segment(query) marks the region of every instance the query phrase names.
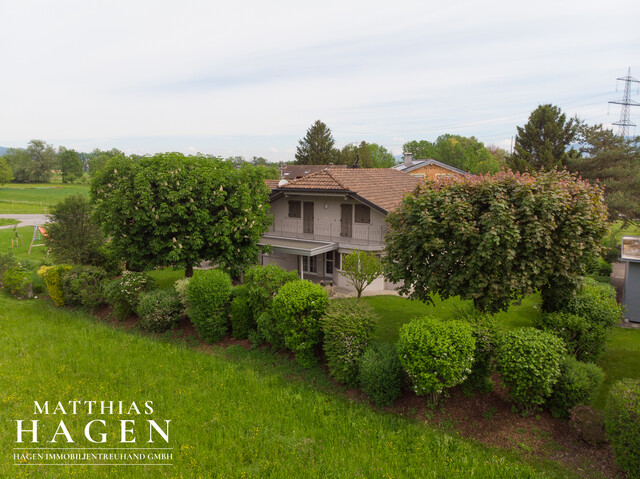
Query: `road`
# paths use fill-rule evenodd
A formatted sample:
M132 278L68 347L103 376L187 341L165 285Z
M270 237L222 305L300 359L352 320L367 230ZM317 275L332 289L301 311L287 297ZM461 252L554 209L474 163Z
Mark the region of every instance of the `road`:
M7 219L15 219L21 222L16 226L22 227L23 226L30 226L41 225L45 224L48 220L48 216L40 214L0 214L0 219L4 218ZM0 229L13 228L14 225L7 225L5 226L0 226Z

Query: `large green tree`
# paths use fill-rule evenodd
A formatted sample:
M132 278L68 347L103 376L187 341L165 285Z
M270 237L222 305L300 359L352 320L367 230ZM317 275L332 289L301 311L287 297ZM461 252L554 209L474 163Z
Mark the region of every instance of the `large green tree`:
M72 183L82 177L84 171L82 158L81 154L72 149L68 149L61 146L58 151L58 160L62 174L62 183Z
M569 160L568 165L571 170L579 172L584 178L593 182L599 181L605 186L605 200L609 209L610 219L615 220L622 220L636 223L640 222L640 156L640 136L625 138L614 134L611 130L604 128L600 125L593 126L583 126L581 134L582 138L581 155Z
M360 168L373 168L373 160L369 146L364 140L358 145L350 144L346 145L341 149L334 162L337 164L341 164L351 166L355 165L356 159L357 157Z
M297 164L328 164L335 161L337 156L338 152L334 147L335 143L330 129L322 121L318 120L307 130L305 137L299 141L295 156Z
M185 268L187 277L192 275L193 267L203 260L209 260L237 276L246 266L254 262L260 251L258 242L270 223L268 197L269 191L257 169L249 165L236 169L231 162L203 156L185 156L179 153L168 153L135 159L119 156L112 158L101 172L97 173L91 184L91 196L96 208L97 218L101 221L115 251L134 269L143 269L161 265L171 265Z
M545 104L537 107L530 115L527 123L522 127L517 127L517 133L515 141L515 150L509 159L509 165L514 171L537 170L544 169L549 170L555 167L566 166L568 159L576 154L575 150L570 149L570 145L577 138L581 121L576 118L568 119L559 107L549 104Z
M394 157L384 146L374 143L368 144L372 161L372 166L375 168L389 168L393 167L397 163Z
M49 182L52 174L52 170L56 165L56 153L54 147L41 140L34 140L36 139L30 141L26 150L31 160L31 166L30 181L45 183Z
M114 157L123 155L124 153L119 150L115 148L108 150L102 150L95 148L89 156L88 163L89 168L88 170L89 176L93 177L104 168L106 164L110 159Z
M597 249L606 230L606 211L601 188L590 184L565 171L552 171L532 175L503 172L490 176L478 176L450 184L427 183L405 198L401 206L387 217L389 229L386 238L385 274L389 280L402 283L400 291L416 299L430 301L435 292L443 298L454 296L472 300L477 308L494 312L506 309L512 301L541 289L545 310L556 309L560 300L571 295L586 264Z
M13 178L12 169L4 157L0 157L0 185L10 182Z

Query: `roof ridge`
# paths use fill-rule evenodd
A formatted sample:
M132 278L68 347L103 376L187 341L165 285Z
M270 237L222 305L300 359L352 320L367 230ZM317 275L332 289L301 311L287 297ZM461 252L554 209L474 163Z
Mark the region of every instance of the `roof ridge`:
M329 169L323 169L325 170L321 170L321 172L325 172L340 186L345 190L351 190L348 188L346 188L344 184L338 180L330 173Z

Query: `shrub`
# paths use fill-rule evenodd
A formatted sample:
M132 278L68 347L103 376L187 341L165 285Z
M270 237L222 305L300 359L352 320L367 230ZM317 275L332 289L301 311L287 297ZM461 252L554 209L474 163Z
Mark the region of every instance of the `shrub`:
M359 382L363 391L368 397L372 403L379 407L391 406L396 399L400 396L402 392L403 370L394 344L373 344L366 349L359 363Z
M473 337L475 341L474 360L471 368L471 372L462 384L462 388L466 393L470 393L474 391L489 392L494 388L490 378L492 371L492 361L498 338L498 332L495 317L489 314L483 313L472 306L467 309L462 309L457 312L456 319L469 323L473 329Z
M596 410L586 405L576 405L570 412L570 427L575 430L584 441L593 446L598 446L604 443L606 439L606 435L604 421L604 415L602 411Z
M328 304L328 295L322 287L306 280L285 283L273 299L271 313L277 328L284 341L285 346L290 350L295 353L297 362L304 367L310 367L316 363L316 359L314 355L314 349L322 343L322 331L320 320Z
M107 278L107 273L101 268L89 266L73 266L70 270L64 273L62 277L62 286L65 303L72 306L77 306L89 309L94 309L104 303L104 296L102 288L102 284Z
M359 362L366 348L373 337L375 324L371 309L363 305L355 304L351 301L331 301L321 321L324 337L324 350L330 373L338 381L351 386L358 386L358 372Z
M455 386L463 382L471 371L474 358L475 341L473 337L473 328L468 324L458 320L444 321L432 317L426 316L422 318L416 318L401 327L397 347L401 364L411 380L415 392L419 395L429 395L434 404L444 389Z
M183 308L177 293L171 289L161 289L141 294L139 300L137 311L140 318L140 325L143 330L151 332L161 333L178 325L181 318Z
M573 407L579 405L590 405L598 393L604 380L604 374L601 368L591 363L586 363L580 362L571 356L566 356L560 364L560 375L557 382L553 387L553 392L547 403L549 409L554 417L559 418L568 418Z
M265 340L276 350L284 349L285 346L284 339L279 330L276 323L276 320L270 309L262 313L258 316L256 321L257 325L257 335L250 335L250 340L255 346L260 345L253 342L255 340L259 341L261 345Z
M508 386L511 399L525 411L535 410L537 406L542 405L552 392L552 388L560 376L560 363L565 349L561 339L549 333L532 328L522 328L507 333L502 337L497 348L496 361L497 366L502 375L503 382Z
M248 287L241 285L235 287L233 290L230 315L233 337L237 339L244 339L248 338L249 332L256 329L256 324L253 319L253 312Z
M4 289L8 291L13 296L20 298L25 297L29 295L29 287L31 283L29 271L18 266L6 269L3 275L3 283Z
M604 350L607 342L609 328L601 324L573 314L564 312L558 312L556 313L546 313L534 320L534 326L555 335L563 340L568 352L581 361L595 362Z
M58 266L42 266L38 271L38 275L44 278L47 288L48 293L55 306L63 306L65 303L64 298L64 294L62 286L62 276L73 267L66 265L60 265Z
M591 278L584 278L583 283L577 291L576 296L570 300L562 310L571 313L606 327L614 326L620 323L623 312L623 307L617 303L615 289L609 284L603 284Z
M174 288L181 302L183 308L183 312L187 313L188 307L188 295L187 291L190 278L182 278L174 282Z
M228 312L232 289L231 279L227 273L219 269L197 270L187 286L187 293L189 307L188 314L200 337L210 343L220 341L227 334Z
M153 280L148 274L128 271L124 271L121 277L105 283L103 291L108 302L113 308L113 312L120 320L124 320L137 309L138 301L141 294L151 289L153 285Z
M246 320L257 327L259 316L264 312L270 310L273 298L277 293L280 287L288 282L300 280L296 271L287 271L280 267L274 264L263 266L255 265L248 268L243 277L243 285L246 287L247 295L246 299L251 316ZM257 337L270 337L276 342L266 339L275 346L280 342L273 337L274 331L263 331ZM268 328L268 322L264 322Z
M640 478L640 380L625 379L615 383L610 392L605 410L605 424L607 437L610 442L618 466L628 473L629 477Z
M10 268L19 266L18 260L15 257L11 251L7 253L0 252L0 281L3 281L4 273Z

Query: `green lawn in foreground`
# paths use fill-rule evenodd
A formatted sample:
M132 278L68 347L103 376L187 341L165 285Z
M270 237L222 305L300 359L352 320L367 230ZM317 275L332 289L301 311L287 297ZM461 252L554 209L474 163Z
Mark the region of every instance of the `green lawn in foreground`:
M19 301L0 295L0 477L224 477L289 478L340 477L396 477L400 478L451 477L577 477L555 464L535 462L531 467L516 455L481 446L399 416L374 411L370 407L337 395L321 369L303 373L287 357L233 347L224 351L214 347L212 355L174 344L113 328L81 313L56 308L41 300ZM153 401L154 411L152 418L160 422L171 419L169 446L156 436L156 447L172 447L174 466L81 466L77 467L15 466L12 456L15 445L15 418L33 419L34 401L95 400L137 402ZM72 447L98 447L85 439L82 432L88 420L104 418L110 447L131 447L117 444L119 419L135 419L136 447L150 447L142 437L149 434L140 416L70 414L41 416L41 439L51 435L61 418L76 441ZM60 435L56 447L68 447Z
M7 214L16 213L35 213L44 214L47 207L46 212L50 212L49 208L68 196L76 194L88 195L89 189L88 185L51 184L6 184L0 187L0 213Z

